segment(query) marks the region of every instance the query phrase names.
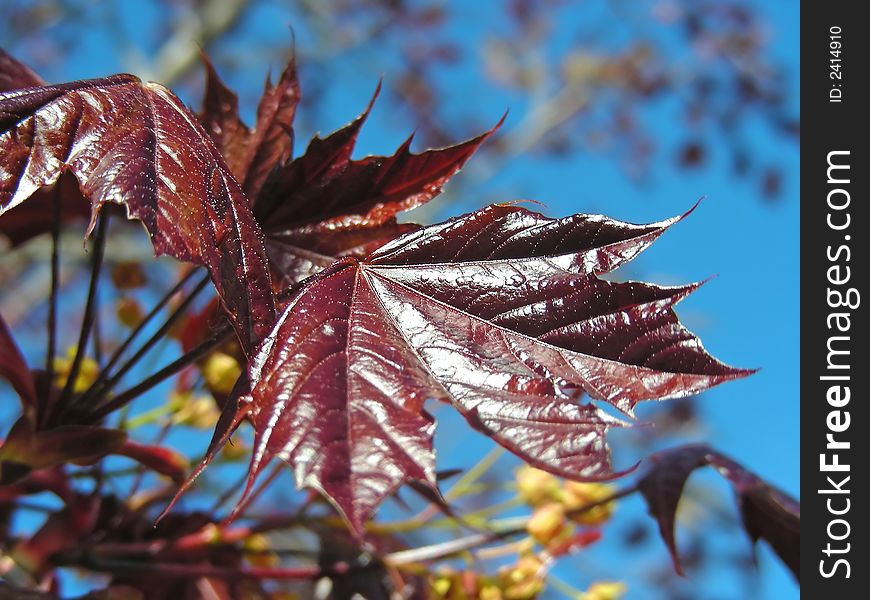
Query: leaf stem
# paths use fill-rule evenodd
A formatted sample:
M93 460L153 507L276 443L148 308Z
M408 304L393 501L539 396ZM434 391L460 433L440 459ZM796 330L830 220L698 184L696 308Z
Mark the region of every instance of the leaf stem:
M379 523L372 521L367 527L368 531L380 533L398 533L415 531L424 527L434 529L439 529L471 524L477 529L477 523L487 518L523 504L523 500L516 496L502 502L481 508L472 512L462 514L459 523L455 517L447 517L435 520L422 520L417 517L406 519Z
M59 418L68 407L67 405L79 375L93 325L99 276L103 260L105 248L106 232L109 219L107 213L99 215L94 243L90 282L83 320L76 352L65 384L58 401L60 408Z
M121 393L110 401L96 408L90 415L90 420L95 422L123 406L206 355L233 335L233 330L228 324L215 332L211 337L143 381Z
M193 269L181 278L172 289L165 294L152 309L130 333L123 343L116 349L105 366L100 372L97 378L85 394L84 398L89 398L104 384L110 373L125 352L140 333L144 330L147 325L165 306L192 278L198 270Z
M553 586L553 587L567 598L574 600L576 600L584 597L584 593L580 590L574 587L562 580L551 575L548 575L547 582Z
M526 526L530 517L524 517L519 519L507 519L502 522L503 529L496 528L492 533L479 533L444 542L392 553L383 557L385 563L394 566L399 566L442 559L474 548L512 536L526 533ZM587 504L567 513L569 517L578 515L634 493L640 489L636 484L618 491L603 499Z
M444 499L448 501L454 500L468 493L475 482L481 478L496 462L500 458L504 452L504 447L496 445L482 458L472 467L461 476L450 489L445 492ZM422 525L436 515L439 511L438 505L430 504L408 521Z
M48 411L46 411L52 392L54 376L54 361L57 350L57 321L59 282L60 275L59 262L60 247L61 195L60 181L58 183L53 194L52 228L51 232L52 242L51 261L50 265L51 273L51 282L49 300L48 327L48 336L45 367L46 375L45 391L37 396L37 418L41 420L43 425Z
M171 314L160 328L141 346L138 351L99 387L92 386L93 393L89 390L82 399L83 403L91 399L95 396L104 396L114 388L123 376L127 374L156 343L162 339L171 328L184 314L196 297L211 280L206 274Z
M119 428L131 431L143 426L152 424L160 419L173 413L173 408L169 403L165 403L145 411L125 420L123 424L118 425Z
M465 494L469 487L487 472L504 453L504 447L496 445L476 464L464 474L455 483L444 495L445 500L453 500Z
M103 361L103 352L99 310L95 308L94 315L92 336L93 334L93 345L94 359L99 367Z

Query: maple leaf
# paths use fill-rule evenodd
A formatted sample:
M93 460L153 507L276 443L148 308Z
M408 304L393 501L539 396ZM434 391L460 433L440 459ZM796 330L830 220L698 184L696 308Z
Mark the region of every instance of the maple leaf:
M238 113L238 99L235 93L224 84L206 55L201 54L206 70L206 82L203 106L199 119L216 143L249 198L255 201L266 178L273 169L284 165L291 157L293 141L292 125L297 107L301 97L295 62L295 58L291 59L274 86L267 76L263 95L258 106L255 128L251 130L243 123Z
M81 193L91 202L91 231L104 202L125 205L128 218L141 220L150 235L156 253L206 266L244 348L249 351L274 322L274 302L260 231L240 187L202 127L171 92L158 84L144 83L132 75L117 75L105 78L29 88L0 94L0 215L19 205L41 188L51 185L66 171L77 177Z
M283 166L272 170L264 183L261 194L254 199L253 209L266 237L266 249L273 271L273 280L276 290L281 290L314 274L333 263L337 258L349 256L364 257L382 245L420 226L396 222L396 214L424 204L439 194L449 179L456 174L484 141L500 126L503 119L491 131L456 145L415 154L409 151L413 135L391 156L369 156L356 161L351 158L359 133L369 114L380 91L380 84L363 113L350 123L324 138L314 137L303 155Z
M258 134L268 128L263 116L272 114L267 107L278 104L276 90L282 89L284 108L273 112L283 116L272 129L273 148L278 140L292 141L292 121L299 98L295 61L291 59L277 87L267 87L260 105L256 127L251 132L238 115L238 96L223 83L211 62L203 55L206 77L203 107L199 117L246 191L265 236L265 247L272 271L274 290L280 292L329 266L338 258L350 256L363 257L402 234L417 229L417 225L397 222L395 214L419 206L435 197L478 148L502 123L480 136L456 145L415 154L410 152L411 137L391 156L369 156L359 160L351 159L358 135L380 91L379 85L364 112L352 122L324 138L314 137L303 155L289 162L289 145L263 158ZM249 185L248 168L260 164L256 184Z
M229 409L233 418L222 418L205 464L244 416L254 424L255 440L247 491L266 464L275 456L291 464L299 487L314 487L332 501L358 535L375 508L401 484L415 480L436 489L432 440L435 424L423 403L434 398L450 403L475 427L531 464L560 475L583 480L615 478L604 433L626 423L579 396L583 391L629 415L638 401L684 396L750 373L717 362L678 321L672 306L698 286L668 288L633 282L615 284L595 277L633 258L680 218L640 227L589 214L554 220L518 207L492 206L403 236L363 259L342 259L300 287L250 362L246 392Z
M52 227L55 190L40 190L25 204L18 207L13 211L0 215L0 233L6 236L13 248L36 236L50 231ZM0 48L0 93L26 88L45 85L44 81L33 71ZM62 211L60 215L63 223L86 218L89 213L87 204L82 198L76 186L65 177L58 184Z
M284 167L273 171L266 182L262 193L255 203L255 213L265 233L276 234L306 225L332 230L377 226L388 222L398 213L421 205L440 193L445 183L460 169L476 150L502 124L503 119L488 132L460 144L415 154L410 152L413 135L408 138L391 157L371 156L352 161L351 156L360 130L367 118L379 93L379 85L365 111L351 123L324 138L314 137L304 154Z
M775 488L731 459L705 445L688 445L658 453L648 458L649 470L639 482L638 487L646 501L650 513L657 521L663 538L673 559L675 569L679 574L683 574L677 550L674 532L677 507L686 481L695 469L708 465L714 468L733 485L738 498L744 527L753 542L762 539L766 540L798 579L800 566L800 504L787 494Z
M271 270L274 289L278 293L330 266L340 257L364 257L403 234L419 229L419 225L408 223L398 223L394 218L381 225L356 228L330 230L325 225L304 226L266 235L264 243Z

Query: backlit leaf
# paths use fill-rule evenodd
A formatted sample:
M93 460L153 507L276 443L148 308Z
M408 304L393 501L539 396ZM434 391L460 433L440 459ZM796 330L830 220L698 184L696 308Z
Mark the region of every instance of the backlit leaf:
M304 154L284 167L272 172L254 206L254 211L266 235L266 246L277 290L283 289L315 273L340 257L353 256L362 258L381 245L416 227L412 225L396 223L395 215L427 202L440 193L443 187L499 125L482 135L457 145L416 154L410 152L410 138L391 157L371 156L352 161L351 156L360 130L367 117L378 94L378 90L362 115L349 124L324 138L314 137Z
M216 143L249 198L255 201L266 178L273 169L284 165L291 157L293 141L292 125L300 98L299 85L294 58L288 63L276 84L272 84L268 78L258 107L256 125L252 131L241 121L238 112L238 98L221 80L208 58L202 55L206 70L206 85L203 110L199 118Z
M640 253L677 219L640 227L588 214L553 220L518 207L494 206L406 234L363 259L340 260L303 285L287 305L274 328L253 357L234 423L223 418L220 439L244 416L253 423L256 434L248 486L275 456L291 464L298 486L318 489L334 503L357 533L376 507L402 483L417 481L436 489L432 440L435 423L424 409L425 400L436 399L452 404L471 425L537 467L578 480L614 478L604 433L627 422L610 415L581 395L608 402L628 416L638 401L685 396L750 373L718 363L678 321L672 306L697 286L667 288L635 282L613 283L595 277Z
M695 469L708 465L714 468L732 484L737 495L744 526L753 543L760 539L766 540L799 580L800 546L800 507L799 503L729 458L705 445L690 445L661 452L648 458L649 470L639 482L639 487L651 514L658 522L661 534L672 556L676 571L682 574L674 532L677 507L683 491L684 484Z
M45 83L36 73L0 48L0 92L6 92L18 89L30 87L41 86Z
M55 190L39 190L28 203L19 206L14 210L0 215L0 231L10 242L13 247L18 245L36 236L51 230L53 219L53 205ZM0 48L0 93L26 88L45 85L44 81L35 73ZM64 176L58 184L61 188L58 192L62 194L62 206L61 219L65 222L86 218L89 213L87 204L81 196L77 186Z

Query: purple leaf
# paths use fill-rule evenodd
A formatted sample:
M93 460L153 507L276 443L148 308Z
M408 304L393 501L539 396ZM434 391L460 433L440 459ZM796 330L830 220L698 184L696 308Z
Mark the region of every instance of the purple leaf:
M351 158L358 134L370 111L380 88L379 87L365 111L354 121L323 139L314 137L305 153L284 167L272 171L255 203L254 211L267 237L267 248L276 289L281 290L308 277L341 257L354 256L362 258L381 245L414 228L410 225L398 225L394 215L427 202L440 193L446 183L501 123L487 133L455 146L414 154L410 152L410 139L391 157L371 156L356 161Z
M0 93L28 87L35 87L45 85L45 82L33 71L0 48Z
M274 329L253 356L248 372L249 385L227 412L208 459L244 416L253 423L256 434L248 488L271 459L278 457L292 465L299 486L317 488L341 511L357 534L376 507L402 483L417 481L436 490L432 437L435 423L423 409L425 400L436 399L452 404L474 427L537 467L571 478L594 481L614 477L605 436L608 429L627 424L581 398L581 390L629 414L638 401L684 396L750 373L716 362L677 320L672 306L695 287L665 288L639 283L610 283L594 276L638 254L675 220L639 227L599 217L577 216L556 220L516 207L494 206L404 235L365 258L340 260L303 285L285 308Z
M202 127L173 94L158 84L144 83L130 75L117 75L107 78L25 89L0 95L0 214L12 209L68 171L77 177L82 194L92 202L91 231L105 201L125 205L128 218L142 220L151 237L155 252L206 266L245 350L250 350L274 322L274 301L260 231L242 191Z
M695 469L708 465L713 467L732 484L737 495L745 529L754 542L760 539L766 540L799 580L800 518L800 504L783 492L770 485L729 458L705 445L689 445L661 452L649 458L649 470L639 482L639 489L646 500L649 511L658 522L661 534L673 558L675 569L679 574L683 574L677 550L674 532L677 507L686 481Z
M206 71L206 87L200 120L216 143L249 198L256 202L263 184L269 174L274 168L283 166L291 157L293 139L292 126L297 106L301 97L294 58L288 63L275 86L267 78L263 95L258 106L256 126L250 131L240 119L238 112L238 98L220 79L216 71L206 56L202 55Z

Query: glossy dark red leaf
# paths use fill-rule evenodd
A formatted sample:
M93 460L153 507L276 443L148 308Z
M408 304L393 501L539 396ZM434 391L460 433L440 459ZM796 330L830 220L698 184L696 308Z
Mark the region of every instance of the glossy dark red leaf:
M340 257L352 256L363 257L379 246L415 227L396 223L395 214L423 204L439 194L447 182L501 123L487 133L457 145L416 154L410 153L410 138L391 157L371 156L358 160L351 159L356 140L377 96L378 90L362 115L346 126L324 138L314 137L304 154L284 167L271 172L253 208L267 238L267 250L277 290L283 289L315 273Z
M246 159L245 154L251 132L238 115L238 96L224 84L208 57L202 53L201 58L206 70L205 90L203 100L203 108L199 116L201 123L217 145L226 162L241 183L245 175L243 163Z
M689 445L661 452L649 458L649 469L639 483L639 489L646 500L649 511L658 523L661 534L673 558L675 570L682 574L674 533L677 507L686 481L695 469L710 465L731 482L736 492L745 529L754 542L760 539L766 540L799 580L800 518L800 504L788 495L772 486L731 459L705 445Z
M126 433L119 430L93 426L67 425L43 431L35 431L27 418L21 418L14 425L0 447L0 463L11 462L36 470L62 465L68 463L81 464L90 464L108 454L116 453L123 445L127 438Z
M49 233L53 227L55 195L59 193L61 223L85 222L91 214L90 205L82 195L74 177L68 173L62 175L54 187L40 189L33 194L29 200L0 215L0 234L4 235L13 248L41 234Z
M37 400L33 377L4 319L0 316L0 378L6 379L19 396L25 411L35 410Z
M36 236L51 230L55 189L38 191L26 204L20 205L14 210L0 215L0 231L14 247ZM35 73L0 48L0 93L26 88L45 85L44 81ZM89 213L87 202L82 198L77 186L66 178L60 180L62 199L62 221L66 222L86 218Z
M269 234L265 240L266 252L270 262L273 284L277 291L286 289L290 286L316 274L342 257L365 257L380 247L403 234L416 230L420 226L409 223L398 223L394 218L385 223L374 226L345 229L332 229L324 225L306 226L280 233Z
M365 115L322 141L315 137L305 155L288 164L286 168L273 171L254 209L266 233L276 233L307 224L324 223L333 228L350 228L383 224L399 213L421 205L440 193L442 188L501 123L487 133L457 145L415 154L410 151L411 137L391 157L371 156L358 160L349 160L349 154Z
M294 57L283 71L277 83L273 85L268 77L257 111L257 119L254 129L250 130L241 120L238 113L238 97L221 80L210 61L203 55L203 59L206 69L206 85L203 110L200 115L201 121L218 146L249 198L255 201L266 178L273 169L284 165L291 157L293 142L292 126L297 106L301 96Z
M107 78L25 89L0 95L0 214L22 203L41 188L53 184L65 170L77 177L82 194L92 202L91 230L103 203L112 202L126 206L128 218L141 220L150 234L156 252L206 266L245 349L250 349L274 322L274 303L260 230L250 211L245 196L203 128L172 93L158 84L144 83L130 75L117 75Z
M574 479L597 480L614 477L605 436L608 429L626 424L580 396L582 391L629 414L638 401L684 396L750 373L721 364L706 353L698 340L679 324L672 306L696 286L666 288L640 283L613 283L598 279L595 274L614 268L645 248L677 219L640 227L588 214L553 220L519 207L494 206L401 236L363 260L340 260L303 285L286 306L275 327L253 357L248 373L250 386L239 400L235 423L226 414L218 438L225 438L242 414L253 423L256 434L248 487L273 457L290 463L299 486L319 489L344 514L357 534L374 509L402 483L418 481L436 490L432 441L434 422L422 407L427 399L450 402L471 425L535 466Z

